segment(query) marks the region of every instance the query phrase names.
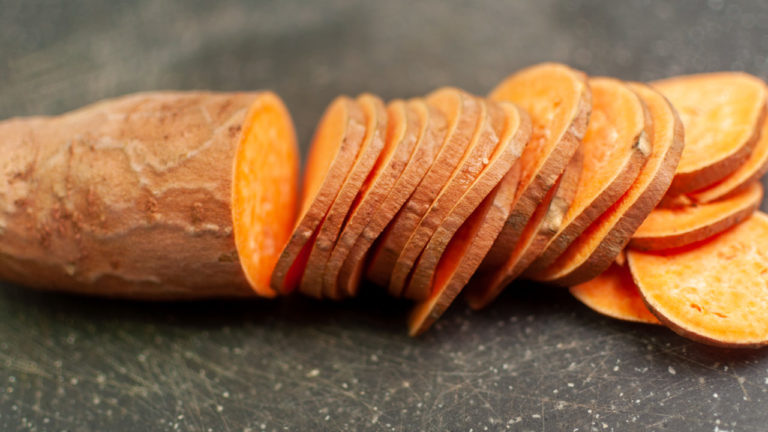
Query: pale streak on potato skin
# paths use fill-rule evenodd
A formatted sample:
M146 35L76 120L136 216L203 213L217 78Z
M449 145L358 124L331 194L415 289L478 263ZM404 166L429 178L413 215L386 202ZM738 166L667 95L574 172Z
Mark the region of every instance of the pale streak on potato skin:
M243 274L234 243L230 202L232 177L231 168L246 113L259 93L218 94L201 92L187 93L142 93L95 104L57 117L11 119L0 123L0 176L7 187L0 188L0 279L44 289L73 291L101 296L161 299L254 296Z

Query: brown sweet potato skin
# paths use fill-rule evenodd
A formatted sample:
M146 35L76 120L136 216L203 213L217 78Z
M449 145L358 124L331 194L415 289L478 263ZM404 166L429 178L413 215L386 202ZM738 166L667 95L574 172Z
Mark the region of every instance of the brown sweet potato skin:
M230 203L233 162L243 121L258 93L168 93L138 94L98 103L57 117L16 118L0 122L0 260L0 279L43 289L72 291L92 295L146 299L168 299L253 296L239 263L234 241Z

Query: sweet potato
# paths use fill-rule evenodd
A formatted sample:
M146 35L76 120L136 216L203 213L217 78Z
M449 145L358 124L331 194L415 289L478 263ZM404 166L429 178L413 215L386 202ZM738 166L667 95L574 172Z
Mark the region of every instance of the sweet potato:
M283 249L272 274L271 287L279 293L286 294L293 292L299 285L313 244L320 226L355 162L356 157L361 148L366 131L366 119L362 109L355 101L342 95L332 102L326 110L315 132L310 149L305 171L299 216L290 239Z
M768 318L766 296L766 286L768 274L768 216L758 211L746 221L698 246L680 249L666 253L652 253L630 250L627 257L632 276L650 310L666 325L683 336L711 345L738 347L762 346L768 344Z
M552 187L574 155L586 131L592 103L592 98L585 74L561 64L543 63L522 70L508 77L489 94L491 99L516 103L530 114L533 126L531 144L527 146L522 156L522 179L517 192L516 203L505 226L481 265L481 271L493 270L504 264L517 244L521 233L546 194Z
M291 120L280 99L272 93L159 92L138 94L105 101L56 117L17 118L0 122L0 275L0 279L43 289L72 291L91 295L143 299L168 299L273 295L266 283L277 256L290 231L296 205L298 157Z
M636 230L665 194L672 180L683 150L684 141L682 123L675 110L663 96L646 85L637 83L629 83L630 88L638 94L648 107L653 121L652 152L635 181L623 196L594 222L556 259L554 263L536 275L537 280L564 286L575 285L590 280L606 270L628 243Z
M583 171L573 203L570 207L557 234L553 236L543 253L530 266L524 275L533 279L555 261L582 232L622 196L636 179L652 150L652 119L643 101L625 83L609 78L590 78L593 97L593 108L586 134L582 142L582 147L584 154Z
M421 301L429 296L432 289L434 274L450 240L465 221L504 178L507 183L514 182L516 186L519 181L519 167L517 163L531 135L531 123L529 115L513 104L503 102L499 104L504 112L503 129L497 131L500 141L498 148L491 157L482 172L435 230L412 269L406 288L406 297ZM488 248L504 226L500 224L487 227L482 232L488 239ZM502 192L513 196L501 198L496 205L510 206L514 199L514 190L512 186L505 184ZM468 275L464 275L462 287L476 269L472 268ZM505 174L516 167L512 176Z
M603 315L622 320L636 322L652 324L661 324L655 316L648 310L628 268L614 263L604 272L593 279L570 288L570 293L581 302L593 310Z
M338 283L343 293L350 296L355 295L360 282L369 251L378 237L395 216L414 191L435 160L446 138L447 128L446 118L440 111L428 105L421 99L416 99L408 102L409 117L418 123L418 129L415 133L416 144L411 157L401 175L397 180L390 193L380 204L361 234L357 238L338 272ZM326 277L335 277L326 269ZM406 131L406 135L410 135L411 131Z
M427 103L445 116L448 123L448 131L436 159L415 190L390 224L379 238L366 273L369 280L384 287L389 285L390 276L402 249L419 222L458 166L473 137L475 130L480 122L480 105L476 98L460 90L451 87L439 89L426 97Z
M512 208L521 173L521 167L518 162L505 176L496 188L484 200L458 230L447 245L431 278L429 296L415 305L409 317L409 332L413 336L423 333L444 313L471 277L492 245L494 240L503 227Z
M310 250L300 284L300 289L303 294L317 298L321 298L323 293L322 278L325 266L340 232L357 197L365 196L370 185L369 177L385 146L385 142L387 126L387 116L385 104L377 97L369 94L364 94L356 100L364 112L366 119L366 132L360 149L354 164L321 224Z
M550 240L557 232L561 224L563 217L568 210L575 196L582 170L583 156L579 148L564 171L539 205L524 229L506 262L502 265L493 269L484 271L480 270L470 281L467 288L467 301L472 309L480 309L486 306L496 298L502 291L508 285L524 271L535 258L539 256Z
M746 162L737 168L736 171L721 181L705 189L689 193L688 196L695 201L701 203L708 203L722 198L731 194L737 193L747 187L752 183L757 182L765 175L768 170L768 119L763 124L758 141Z
M748 74L737 72L723 72L675 77L655 82L651 84L668 98L679 112L685 128L686 144L678 169L670 189L672 195L699 190L720 181L734 172L746 162L756 142L765 117L768 90L762 80Z
M647 217L633 236L629 246L634 249L649 251L683 247L709 238L746 220L758 209L763 197L763 188L760 183L754 182L744 189L721 200L708 203L674 208L657 208Z
M386 125L386 132L383 150L348 213L347 220L333 248L329 254L324 267L322 283L324 297L336 299L340 297L337 281L338 272L352 245L363 230L368 221L382 201L386 199L395 182L402 172L410 157L416 141L416 131L419 127L414 114L406 115L406 103L400 99L389 104L386 111L387 121L377 120L379 124ZM318 275L306 274L310 277Z

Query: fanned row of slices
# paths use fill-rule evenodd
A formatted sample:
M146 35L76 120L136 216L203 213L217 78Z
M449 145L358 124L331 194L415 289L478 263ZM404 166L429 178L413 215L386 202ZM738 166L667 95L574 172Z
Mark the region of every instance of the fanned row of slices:
M316 131L307 163L299 220L272 274L272 287L282 295L297 291L318 298L340 299L356 295L364 278L388 290L390 294L416 301L409 323L412 335L425 331L463 290L472 308L484 307L519 277L572 288L574 295L598 311L618 317L655 322L654 315L680 333L711 343L729 345L759 345L768 342L768 251L768 219L756 210L764 193L758 181L768 166L768 135L760 134L765 126L766 85L748 74L732 72L678 77L646 85L587 75L561 64L546 63L526 68L507 78L485 99L454 88L442 88L422 98L384 102L375 96L339 97L328 107Z

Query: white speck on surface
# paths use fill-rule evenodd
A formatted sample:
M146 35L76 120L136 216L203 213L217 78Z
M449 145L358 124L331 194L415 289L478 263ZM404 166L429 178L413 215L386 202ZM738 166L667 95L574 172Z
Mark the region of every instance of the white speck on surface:
M311 369L306 375L306 377L311 378L319 376L320 372L319 369Z
M668 367L668 372L672 375L676 375L676 370L671 366Z
M216 411L219 412L219 413L223 411L224 407L220 405L217 405L216 407Z
M719 398L719 395L717 393L713 393L713 397L715 398Z

